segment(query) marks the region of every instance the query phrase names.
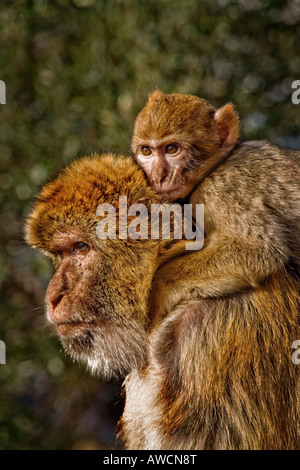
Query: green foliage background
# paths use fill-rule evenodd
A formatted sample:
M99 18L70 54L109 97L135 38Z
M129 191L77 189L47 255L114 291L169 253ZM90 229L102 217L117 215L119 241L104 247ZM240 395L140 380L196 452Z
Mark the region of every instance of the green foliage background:
M118 384L106 384L98 378L90 377L84 369L71 363L45 325L43 311L43 297L52 269L43 258L26 247L23 241L24 220L30 209L34 196L42 184L57 173L59 169L76 156L109 150L128 153L133 122L151 90L159 86L165 92L183 92L202 96L218 106L230 100L236 105L242 120L242 136L247 139L265 138L282 145L300 148L300 107L291 102L291 83L300 78L300 0L206 0L201 1L183 0L18 0L12 1L0 0L0 79L6 82L6 105L0 105L0 242L1 246L0 263L0 338L6 342L8 364L0 366L0 449L42 449L109 448L114 445L113 427L121 405L116 391Z

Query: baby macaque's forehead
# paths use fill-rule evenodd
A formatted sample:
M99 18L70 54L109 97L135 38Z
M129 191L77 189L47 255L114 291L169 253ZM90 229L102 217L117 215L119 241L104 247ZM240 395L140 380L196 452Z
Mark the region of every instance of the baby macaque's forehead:
M209 121L213 118L215 108L205 100L191 95L185 95L175 94L169 95L157 91L151 94L145 106L137 119L135 132L141 138L151 139L154 134L156 138L166 138L170 135L184 135L188 132L192 132Z

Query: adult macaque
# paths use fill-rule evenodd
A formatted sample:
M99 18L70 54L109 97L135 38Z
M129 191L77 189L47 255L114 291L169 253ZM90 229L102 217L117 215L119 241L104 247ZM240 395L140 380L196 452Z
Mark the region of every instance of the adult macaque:
M156 279L159 294L155 297L159 303L154 308L155 312L161 314L176 305L182 298L182 291L186 292L186 300L195 297L213 297L239 291L250 286L257 286L270 275L283 269L286 264L293 263L299 273L300 259L300 152L280 149L266 142L254 142L238 143L239 119L230 103L217 110L206 101L195 96L178 94L168 95L158 90L150 94L148 101L136 119L132 141L132 150L147 175L150 185L168 201L187 198L194 205L204 203L206 244L198 253L175 259L160 271Z
M66 349L74 358L87 364L92 371L108 377L119 375L126 377L124 385L126 397L125 409L120 424L120 435L129 449L293 449L298 447L299 413L299 367L292 362L292 344L300 335L298 319L299 297L295 280L283 267L254 289L250 287L242 292L217 299L197 299L179 303L162 318L149 316L149 301L153 294L152 287L160 261L168 251L170 257L181 240L129 239L99 239L96 232L100 217L96 215L99 205L110 204L119 212L119 196L127 196L129 206L143 198L154 203L161 202L147 184L142 170L130 159L105 155L77 160L41 191L27 222L26 235L27 241L52 259L56 269L46 294L47 316ZM181 257L189 260L191 269L195 268L198 251Z

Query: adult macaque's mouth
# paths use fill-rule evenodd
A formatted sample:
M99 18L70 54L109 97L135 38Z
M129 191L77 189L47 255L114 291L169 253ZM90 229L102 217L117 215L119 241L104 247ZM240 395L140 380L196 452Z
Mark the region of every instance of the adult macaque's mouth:
M70 336L70 334L75 334L76 330L78 331L78 330L82 331L83 329L86 330L87 328L91 328L94 324L93 322L67 322L63 323L58 323L54 324L54 325L61 336Z

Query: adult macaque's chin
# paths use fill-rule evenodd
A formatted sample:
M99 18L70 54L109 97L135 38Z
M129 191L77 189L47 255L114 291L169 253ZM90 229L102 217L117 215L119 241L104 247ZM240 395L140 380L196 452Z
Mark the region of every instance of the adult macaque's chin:
M145 361L146 347L145 333L144 329L134 322L129 322L126 326L116 325L113 328L108 325L94 325L89 327L83 324L80 326L72 328L68 328L63 332L58 328L60 340L65 349L75 361L86 364L92 373L99 375L107 379L115 377L124 377L133 369L138 367Z

